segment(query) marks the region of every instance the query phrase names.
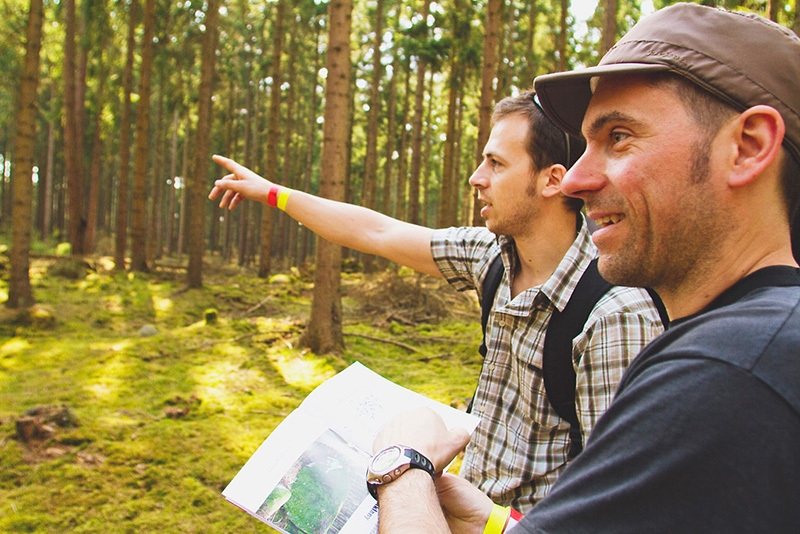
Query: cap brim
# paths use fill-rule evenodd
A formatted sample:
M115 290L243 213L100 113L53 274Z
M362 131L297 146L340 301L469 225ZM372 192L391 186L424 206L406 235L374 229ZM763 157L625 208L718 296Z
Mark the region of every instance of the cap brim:
M573 136L581 137L581 125L592 95L591 78L609 75L660 72L672 70L666 65L635 63L621 63L616 64L603 65L572 71L549 74L536 77L534 81L534 88L545 113L556 125Z

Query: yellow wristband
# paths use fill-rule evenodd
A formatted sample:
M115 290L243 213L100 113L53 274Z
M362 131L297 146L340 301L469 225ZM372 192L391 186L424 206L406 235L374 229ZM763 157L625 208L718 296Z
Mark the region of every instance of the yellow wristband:
M504 531L511 511L510 508L501 506L494 503L492 511L486 524L484 529L483 534L502 534Z
M290 194L292 190L282 186L278 193L276 205L280 210L285 211L286 205Z

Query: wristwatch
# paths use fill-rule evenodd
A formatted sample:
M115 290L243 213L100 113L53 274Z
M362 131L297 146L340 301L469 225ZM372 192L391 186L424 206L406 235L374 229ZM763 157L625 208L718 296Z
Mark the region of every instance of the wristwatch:
M411 468L423 469L433 477L435 473L432 463L423 455L414 449L400 445L394 445L383 449L374 455L367 470L367 488L371 496L377 500L377 486L390 483Z

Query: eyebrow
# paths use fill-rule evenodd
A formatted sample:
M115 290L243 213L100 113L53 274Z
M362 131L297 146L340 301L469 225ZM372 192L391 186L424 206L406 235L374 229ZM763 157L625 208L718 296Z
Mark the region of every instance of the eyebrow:
M640 125L644 124L640 120L636 119L631 116L618 111L611 111L597 118L586 128L585 137L587 138L595 136L606 127L608 123L618 122L635 125Z

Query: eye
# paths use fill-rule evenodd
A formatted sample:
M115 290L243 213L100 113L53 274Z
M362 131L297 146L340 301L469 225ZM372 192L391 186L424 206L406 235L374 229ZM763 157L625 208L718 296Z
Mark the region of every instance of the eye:
M615 145L625 140L631 136L627 132L619 130L613 130L610 134L611 141L613 145Z

